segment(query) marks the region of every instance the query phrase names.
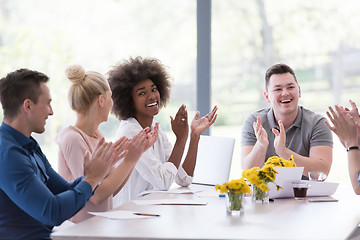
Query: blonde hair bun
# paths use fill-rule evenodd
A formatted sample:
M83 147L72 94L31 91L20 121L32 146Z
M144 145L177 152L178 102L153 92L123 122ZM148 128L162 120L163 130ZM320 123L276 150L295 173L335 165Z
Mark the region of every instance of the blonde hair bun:
M80 65L72 65L68 67L65 72L66 73L66 77L74 84L80 84L85 78L86 72L85 74L85 69Z

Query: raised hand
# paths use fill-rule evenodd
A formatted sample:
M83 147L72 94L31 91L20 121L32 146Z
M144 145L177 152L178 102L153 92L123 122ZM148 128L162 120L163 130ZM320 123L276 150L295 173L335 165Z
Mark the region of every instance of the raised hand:
M266 131L263 127L261 123L261 119L258 115L257 120L257 121L253 123L253 127L255 134L256 137L258 142L263 146L267 147L269 143L268 138L267 132Z
M128 151L126 150L130 140L124 136L124 137L121 138L113 144L115 151L115 155L118 156L119 159L121 159L125 157L127 155Z
M273 128L272 131L275 135L274 144L275 151L279 156L285 158L289 158L286 156L287 157L283 157L285 153L286 149L286 135L284 126L281 120L280 121L279 119L278 124L280 128L280 133L277 129Z
M84 180L88 182L92 186L93 190L107 175L115 163L119 160L115 153L115 149L112 143L106 143L103 137L97 144L91 157L89 152L87 152L84 159L84 176L85 176Z
M131 139L130 138L129 143L127 147L127 152L128 150L127 157L124 159L127 161L137 162L140 157L144 151L148 150L147 131L149 131L149 128L144 128L146 129L141 130L138 134Z
M355 102L354 102L351 100L349 100L349 102L351 106L351 110L348 108L339 107L340 111L341 112L347 114L348 114L353 118L355 122L360 123L360 118L357 106L356 106Z
M200 115L199 111L198 113L197 111L191 123L191 129L192 133L194 133L198 135L200 135L212 125L215 121L217 117L216 111L217 113L218 108L219 107L215 106L212 111L203 117L199 119L198 118Z
M174 132L175 136L179 139L186 140L188 136L189 129L188 122L188 116L186 108L187 107L183 104L179 109L174 118L171 116L170 115L172 131Z
M345 114L349 114L353 119L356 122L354 123L360 124L360 117L357 106L356 105L352 100L349 100L351 106L351 110L348 108L346 108L340 107L341 113ZM360 143L360 128L357 129L359 141Z
M147 130L146 139L147 143L146 145L146 149L145 151L152 146L153 146L153 145L156 141L158 137L159 123L155 123L155 125L152 131L150 131L150 128L148 132Z
M331 126L326 120L325 124L328 128L334 132L339 138L339 139L344 146L345 147L354 146L358 145L358 136L357 132L359 131L360 127L358 123L357 124L355 120L350 113L346 113L343 111L345 110L340 107L336 105L334 110L333 108L329 107L329 111L326 112L327 115L331 122L332 122L333 126Z

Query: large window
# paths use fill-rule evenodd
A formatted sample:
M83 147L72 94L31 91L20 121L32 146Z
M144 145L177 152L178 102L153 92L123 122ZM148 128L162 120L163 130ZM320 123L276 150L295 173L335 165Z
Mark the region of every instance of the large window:
M55 140L57 132L75 121L75 115L69 106L67 96L70 83L65 77L64 71L68 65L76 63L82 65L88 70L93 70L105 74L109 71L110 67L123 59L138 56L158 58L166 66L173 79L173 86L170 104L159 113L158 118L165 131L171 131L169 115L174 115L182 103L186 104L192 116L196 108L196 1L137 0L133 1L109 0L102 1L92 0L56 0L52 1L42 0L29 1L25 0L0 0L0 76L2 77L7 73L23 67L40 71L45 73L51 78L49 83L53 101L54 116L48 118L45 134L36 136L53 166L57 168L57 147ZM103 123L100 127L106 138L110 140L115 136L118 121L112 114L107 123Z
M267 68L276 63L286 63L294 69L302 91L300 104L325 116L326 111L330 105L338 104L349 106L348 98L360 104L360 69L358 65L360 58L360 34L358 30L360 19L358 12L357 2L352 0L333 0L309 1L295 0L291 1L271 0L230 1L212 0L212 102L221 106L221 112L218 124L211 133L237 138L231 175L239 178L240 168L240 138L242 122L250 113L267 105L263 96L264 86L264 74ZM339 180L348 180L346 153L334 134L334 148L333 165L328 179Z
M181 104L185 103L189 110L191 119L196 108L196 0L131 0L106 0L102 1L92 0L0 0L0 77L16 69L24 67L44 72L50 76L50 87L53 99L54 116L49 118L45 134L36 136L49 159L56 169L57 149L55 139L57 132L68 125L74 123L75 115L69 107L67 96L69 85L63 72L67 66L74 63L82 64L87 70L93 70L106 74L110 67L119 61L134 56L157 57L166 65L174 80L170 104L158 116L161 125L169 134L170 139L173 138L170 127L169 115L174 115ZM231 174L231 178L239 177L241 172L240 161L240 138L242 122L248 114L266 105L263 97L264 85L264 73L267 68L275 63L282 62L289 64L296 72L302 91L301 104L308 108L325 115L328 105L340 104L347 106L350 98L360 105L360 71L357 65L360 59L360 33L358 29L360 22L359 8L356 0L283 1L279 0L212 0L212 93L211 105L219 105L219 116L210 134L237 138ZM345 152L335 136L335 141L333 166L329 178L333 180L347 180L347 169ZM119 122L112 114L109 121L101 125L101 129L107 139L112 140Z

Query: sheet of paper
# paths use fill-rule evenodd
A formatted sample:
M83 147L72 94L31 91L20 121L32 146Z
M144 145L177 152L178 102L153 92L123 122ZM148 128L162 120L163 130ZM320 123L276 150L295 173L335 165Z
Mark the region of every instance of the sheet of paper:
M152 216L138 215L134 214L137 212L125 210L115 210L115 211L97 212L87 212L90 214L94 215L108 218L113 219L133 219L146 218L150 218L155 217L157 216ZM153 213L144 213L147 214L155 214Z
M336 191L339 184L340 183L330 182L326 182L328 181L323 182L311 181L307 181L310 186L309 190L308 188L307 196L326 196L333 195Z
M64 229L75 226L76 224L68 220L64 221L60 226L54 226L53 230L51 231L55 232L60 230L62 231Z
M193 193L193 191L188 188L178 188L176 189L170 189L166 191L154 190L150 190L141 192L138 196L139 197L152 193L161 193L178 194L186 194Z
M218 198L220 193L219 191L215 191L215 187L214 189L204 191L194 192L194 196L195 195L198 197L212 197L216 198L214 197Z
M206 205L207 203L207 202L203 200L191 199L157 199L153 200L134 200L133 202L137 204L138 205Z

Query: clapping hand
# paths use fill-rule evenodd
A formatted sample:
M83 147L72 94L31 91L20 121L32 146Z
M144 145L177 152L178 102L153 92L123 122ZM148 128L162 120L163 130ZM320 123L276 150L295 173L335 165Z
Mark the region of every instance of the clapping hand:
M339 110L340 112L349 114L354 120L355 122L360 123L360 118L357 106L356 106L355 102L354 102L351 100L349 100L349 102L351 106L351 111L350 109L346 107L347 108L340 107Z
M115 149L112 143L107 143L102 137L98 142L91 156L89 152L86 153L84 160L84 177L85 175L84 181L86 181L91 185L93 189L105 178L113 166L119 159L115 153Z
M278 124L280 128L280 133L277 129L273 128L272 131L275 135L274 144L275 151L280 157L287 158L291 156L282 157L285 154L286 148L286 135L284 126L281 120L280 121L279 119Z
M355 123L360 124L360 117L357 106L356 105L352 100L349 100L349 102L351 106L351 111L350 109L346 107L347 108L340 107L339 110L342 113L346 115L347 114L349 114L355 122ZM359 138L360 138L360 128L357 128L357 130Z
M198 112L197 111L191 123L191 129L192 133L199 135L200 135L210 127L215 121L217 117L216 111L217 113L218 108L219 107L215 106L212 111L203 117L199 119L200 113Z
M344 112L344 109L336 105L334 110L333 108L329 107L329 111L326 112L327 115L331 122L332 122L333 126L329 126L331 125L326 121L325 120L325 125L336 134L339 138L339 139L344 146L345 147L349 147L349 145L353 146L358 144L358 137L359 127L360 129L359 123L357 123L350 113L348 113Z
M158 137L159 123L155 123L155 125L153 129L153 130L148 129L146 136L146 142L145 151L152 146L153 146L153 145L156 141Z
M154 128L151 132L149 127L146 128L142 130L135 136L131 139L130 139L128 144L127 147L128 154L126 155L129 157L125 158L130 161L134 161L137 162L137 161L144 152L154 144L157 139L158 135L158 131L159 127L157 122Z
M171 116L170 115L171 122L171 126L173 131L175 135L178 139L186 140L188 136L189 129L188 122L188 116L186 108L187 107L183 104L179 109L174 118Z
M124 136L124 137L121 138L113 144L115 151L115 156L119 156L118 157L119 160L127 156L128 150L126 150L128 146L130 140Z
M258 115L257 117L257 121L253 123L253 127L255 134L256 137L258 142L263 146L267 147L269 143L268 138L268 136L266 131L263 127L261 123L261 119Z

